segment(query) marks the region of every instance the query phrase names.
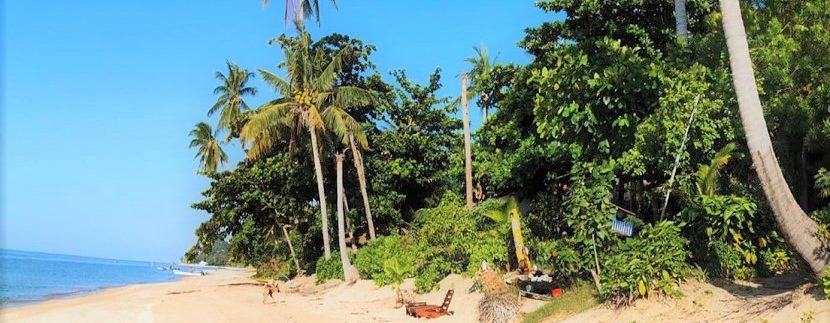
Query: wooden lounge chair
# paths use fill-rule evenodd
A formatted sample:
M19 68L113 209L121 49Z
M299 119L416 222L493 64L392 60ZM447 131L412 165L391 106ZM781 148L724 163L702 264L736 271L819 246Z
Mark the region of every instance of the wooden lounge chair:
M452 315L453 311L447 311L452 299L455 290L449 289L441 306L433 305L427 305L426 303L422 302L411 303L406 306L406 314L418 318L435 318L446 315Z

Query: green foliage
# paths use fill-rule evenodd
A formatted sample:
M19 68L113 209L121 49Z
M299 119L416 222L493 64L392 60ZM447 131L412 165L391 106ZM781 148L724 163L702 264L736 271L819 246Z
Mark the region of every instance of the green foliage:
M696 243L707 246L707 249L697 250L696 256L700 258L708 268L719 275L731 278L746 279L754 271L750 268L758 262L757 245L757 238L761 238L754 229L753 220L757 208L755 204L746 198L730 195L703 195L696 197L691 207L686 210L685 219L690 225L691 236Z
M588 164L575 166L570 188L564 199L566 213L565 220L572 233L570 237L570 242L579 253L580 267L584 269L592 268L593 259L592 250L603 250L616 244L617 238L611 231L612 222L615 218L616 210L610 200L615 163L612 161L599 166Z
M761 251L761 257L765 270L772 273L781 273L791 271L795 269L793 256L789 250L781 248L771 249Z
M820 284L826 299L830 299L830 267L826 268L825 268Z
M338 279L343 280L344 276L343 267L339 257L339 251L333 251L329 260L325 259L325 257L321 257L317 260L315 268L316 282L319 284L323 283L331 279Z
M507 260L508 252L503 231L488 229L480 224L485 222L482 209L472 212L463 207L459 196L447 192L437 207L417 211L414 226L416 230L404 236L394 235L378 238L370 242L356 253L354 263L362 277L371 278L378 285L393 284L404 278L415 277L417 290L421 292L428 292L445 276L452 273L474 273L482 261L487 261L495 266L503 265Z
M423 85L412 82L402 70L391 72L398 86L394 87L384 82L378 73L366 79L366 87L379 93L377 105L370 117L374 119L374 130L368 132L372 148L365 156L372 208L378 220L376 225L394 227L413 220L415 210L435 206L450 183L449 172L454 152L454 146L461 141L460 133L461 123L453 114L456 108L448 97L441 97L437 93L441 86L440 70L436 69L429 77L429 81Z
M288 280L296 274L296 269L291 259L272 258L256 267L256 273L254 276L255 279L268 280L273 280L277 279L282 280Z
M561 239L559 240L543 241L532 245L531 249L535 255L536 264L543 268L550 269L555 281L565 284L569 284L573 282L583 274L585 270L584 263L580 258L581 253L575 249L569 239Z
M818 196L821 198L830 198L830 172L825 168L820 168L816 175L814 176L815 182L815 186L818 191Z
M392 235L377 238L371 241L356 253L353 265L357 268L362 277L371 279L379 286L391 284L395 283L404 278L414 276L416 272L416 260L417 252L413 243L408 237L396 235Z
M431 290L439 280L451 273L475 272L483 259L488 261L495 267L503 264L507 255L507 248L504 242L504 237L491 231L477 231L477 224L480 220L476 220L476 213L464 208L458 195L451 193L446 193L437 207L428 209L423 209L416 212L414 225L419 229L415 232L419 262L416 280L416 285L421 292Z
M602 288L599 293L605 298L617 304L628 304L640 297L648 297L655 294L670 296L676 296L680 295L679 284L692 273L692 268L686 261L689 255L686 248L688 241L680 235L681 227L670 221L664 221L653 225L649 224L642 228L638 237L625 240L620 244L619 248L606 254L602 262L602 270L600 277Z
M215 173L220 166L224 166L228 161L227 155L222 148L218 137L218 131L213 131L209 124L200 121L190 133L193 138L189 146L191 148L198 148L195 158L200 158L200 166L199 173L207 175Z
M209 250L201 250L193 246L185 255L185 261L192 263L197 263L204 261L210 265L223 266L228 264L229 254L229 244L225 241L220 239L213 242Z

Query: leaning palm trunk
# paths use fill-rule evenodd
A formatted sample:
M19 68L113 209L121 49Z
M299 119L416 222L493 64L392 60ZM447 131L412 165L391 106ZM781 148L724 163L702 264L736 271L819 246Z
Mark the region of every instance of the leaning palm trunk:
M375 229L373 223L373 219L369 203L365 174L362 157L360 152L357 148L353 134L349 134L350 145L353 157L354 166L357 172L360 188L364 206L364 211L366 216L370 239L375 239Z
M676 34L680 39L684 40L688 37L687 19L686 4L686 0L674 0L675 11L676 29Z
M300 276L302 271L297 257L296 256L293 246L288 233L287 228L291 225L282 225L282 230L284 234L285 241L286 241L289 247L290 253L295 264L297 272L297 275Z
M468 209L472 209L473 205L472 171L470 127L469 123L469 113L467 103L467 75L465 72L462 76L462 87L461 104L463 112L463 131L464 141L465 163L465 172L466 206Z
M729 54L731 70L740 113L750 154L762 187L774 214L775 219L785 238L809 265L816 275L820 275L830 260L827 253L816 236L818 228L816 222L809 218L796 202L784 178L776 158L762 110L753 69L749 54L748 45L738 0L721 0L720 4L723 18L723 26Z
M352 272L348 254L345 236L344 198L343 177L343 166L344 154L339 152L336 156L336 171L337 193L337 210L338 232L338 239L341 261L344 273L344 277L346 281L351 282L356 278L352 276Z
M321 215L322 230L324 250L325 259L331 259L330 242L328 228L328 216L326 204L326 200L324 188L322 170L318 147L316 131L313 127L309 127L309 130L311 138L314 164L320 203Z

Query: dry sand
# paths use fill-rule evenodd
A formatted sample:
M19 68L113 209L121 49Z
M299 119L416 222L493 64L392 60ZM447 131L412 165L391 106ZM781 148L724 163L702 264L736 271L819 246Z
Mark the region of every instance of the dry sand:
M710 282L690 281L682 287L683 297L676 299L661 299L640 300L633 306L627 308L615 309L602 305L576 315L565 318L561 317L552 317L544 322L706 322L813 322L830 323L830 300L825 300L819 288L809 288L803 276L789 275L759 280L755 282L736 282L720 279L714 279Z
M219 271L213 274L201 277L188 277L176 282L128 286L109 289L90 295L67 299L58 299L22 307L3 310L0 316L1 322L247 322L423 322L406 316L403 308L394 308L395 292L389 287L376 287L372 281L362 280L351 286L336 282L312 288L305 288L295 292L284 292L275 295L275 301L269 300L264 306L261 302L262 287L249 277L253 272L235 271ZM481 294L468 292L473 280L454 275L442 280L440 289L426 295L418 295L417 300L440 305L448 288L453 288L456 292L449 309L455 314L430 321L434 322L475 322L477 317L476 306ZM525 310L530 311L541 305L540 301L525 301Z
M128 286L109 289L90 295L66 299L57 299L23 307L1 310L0 317L1 322L296 322L424 322L405 316L403 308L394 308L395 298L391 287L376 287L372 281L362 280L351 286L336 281L315 287L310 277L290 284L299 288L286 293L287 284L280 285L283 290L265 305L261 304L262 287L249 277L253 272L224 270L204 277L188 277L176 282ZM796 275L754 283L737 283L716 280L711 283L693 281L684 286L684 297L678 300L644 300L629 308L617 310L600 306L570 317L552 317L547 321L584 322L747 322L803 322L830 322L830 301L823 300L816 289L809 290L799 289L804 280ZM475 322L477 318L477 304L482 294L467 292L472 285L471 279L453 275L442 281L437 291L416 297L418 301L440 304L447 290L453 288L456 292L450 308L454 315L435 319L429 322ZM543 302L525 299L521 312L529 312L541 306ZM411 286L411 279L404 286Z

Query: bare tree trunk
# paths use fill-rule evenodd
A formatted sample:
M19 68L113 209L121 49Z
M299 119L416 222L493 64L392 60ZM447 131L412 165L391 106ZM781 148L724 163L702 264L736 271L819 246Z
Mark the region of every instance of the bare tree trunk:
M297 273L297 275L301 275L301 269L292 244L287 230L288 225L282 225L282 230L284 234L285 239L289 247L291 255L296 267Z
M816 275L820 276L830 260L827 251L816 236L818 225L798 206L784 178L776 158L768 131L759 97L749 52L748 45L738 0L721 0L720 4L723 18L723 26L729 54L731 70L740 113L750 154L762 187L774 214L775 219L786 240L801 256L805 260Z
M471 140L469 114L467 100L467 83L468 77L465 72L462 76L461 85L462 89L461 102L463 113L463 129L464 141L465 163L465 172L466 206L468 209L472 209L473 205L472 169L471 144Z
M365 174L362 156L356 145L353 134L350 134L349 137L351 150L352 150L354 166L357 172L362 197L364 206L364 211L366 216L370 239L376 239L372 215L370 207L367 190Z
M337 152L336 157L337 206L338 236L338 240L340 252L340 256L344 274L345 281L349 282L353 281L351 266L349 259L345 238L344 203L343 174L343 166L344 154Z
M688 22L686 8L686 0L674 0L675 11L676 29L676 34L681 40L685 40L688 36L688 32L687 23Z
M323 241L325 259L331 259L330 241L328 229L328 217L324 187L321 162L320 159L316 133L314 128L310 126L309 130L311 138L314 164L320 205Z
M799 180L798 188L799 200L801 208L806 211L810 211L809 202L809 187L810 185L808 172L807 168L806 153L806 148L802 140L800 140L799 152L798 159L798 166L796 167L798 174Z

